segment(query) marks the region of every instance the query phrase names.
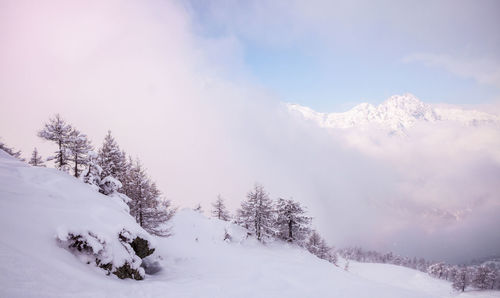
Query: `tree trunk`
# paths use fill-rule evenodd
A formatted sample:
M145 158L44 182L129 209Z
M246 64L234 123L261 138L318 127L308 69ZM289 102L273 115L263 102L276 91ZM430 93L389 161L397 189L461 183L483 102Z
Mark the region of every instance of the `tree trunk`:
M59 165L62 170L63 160L62 144L62 141L60 140L58 141L59 147L59 155L60 153L59 160Z
M139 223L142 228L143 226L143 217L142 208L142 204L139 204Z
M74 157L75 159L74 175L76 177L78 177L78 157L76 153Z

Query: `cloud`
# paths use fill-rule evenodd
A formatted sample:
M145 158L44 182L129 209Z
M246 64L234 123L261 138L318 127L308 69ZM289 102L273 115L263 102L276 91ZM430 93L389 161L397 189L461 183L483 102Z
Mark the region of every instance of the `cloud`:
M485 244L474 253L484 254L499 247L494 235L489 234L498 214L497 160L490 157L498 153L498 139L493 132L480 133L456 128L435 131L424 127L412 142L403 143L374 134L367 140L353 134L331 133L290 116L275 96L254 82L246 70L240 40L229 34L210 36L199 33L190 10L177 2L161 1L131 2L118 1L54 2L3 1L0 20L0 128L6 142L28 153L36 145L46 157L54 147L40 141L34 134L50 116L57 112L92 138L94 145L99 146L107 129L111 129L122 148L132 155L140 157L162 190L178 205L193 206L200 201L206 210L219 192L224 196L233 211L256 181L262 183L273 197L292 197L305 203L314 217L316 225L332 244L339 246L358 244L377 249L391 249L419 256L465 259L472 242ZM452 252L439 246L439 234L458 241ZM457 211L463 212L464 219L456 223ZM359 147L350 146L354 138L358 138ZM474 240L477 235L485 235L478 241Z
M334 225L348 228L362 226L365 230L343 236L360 245L378 247L378 249L395 250L408 255L421 255L429 258L456 261L470 259L477 255L494 255L500 246L500 240L491 229L499 224L500 204L499 198L500 188L497 182L500 177L500 139L497 127L469 127L453 122L440 122L436 123L420 123L408 131L409 137L399 137L389 136L385 131L376 129L335 129L330 131L332 138L354 150L379 162L375 165L363 164L367 167L375 166L380 172L369 176L377 177L378 181L371 185L359 181L358 188L363 189L354 199L361 202L365 197L366 201L347 214L355 217L348 219L341 219ZM365 218L364 212L377 215ZM339 202L343 211L348 206ZM330 225L337 219L330 218ZM331 233L338 233L332 229Z
M333 1L315 0L306 2L294 0L290 1L264 1L260 0L238 1L201 1L194 0L189 2L197 16L199 23L204 26L200 30L213 34L232 34L262 44L274 46L286 45L303 46L327 46L329 51L345 47L352 49L362 45L369 46L371 51L403 51L411 49L413 53L417 49L434 52L457 53L457 50L465 50L477 57L485 55L496 56L500 46L500 38L498 34L499 21L496 14L500 5L495 1L485 1L480 5L466 1L448 1L411 3L392 0L385 0L377 3L362 0L348 1ZM305 40L310 44L304 45Z
M462 59L443 54L441 55L425 53L419 53L406 56L403 61L408 63L417 62L421 62L430 67L437 67L442 68L454 74L464 78L470 78L480 83L494 86L500 89L500 61L493 59L481 58L477 59L473 58Z

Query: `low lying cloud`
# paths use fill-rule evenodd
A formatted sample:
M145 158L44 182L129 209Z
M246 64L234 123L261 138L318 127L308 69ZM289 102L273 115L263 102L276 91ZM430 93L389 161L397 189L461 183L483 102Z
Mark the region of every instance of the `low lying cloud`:
M391 250L391 245L397 250L404 251L408 254L424 254L435 258L455 260L473 258L475 254L492 255L498 251L500 240L495 234L493 227L500 225L500 186L497 182L500 177L500 145L499 128L492 126L467 126L451 122L436 122L432 123L420 123L408 130L408 137L389 136L383 131L356 131L355 129L333 132L336 136L340 135L350 147L381 162L383 168L390 169L393 174L393 185L382 186L393 191L386 196L375 198L372 202L375 210L381 209L389 214L382 225L393 228L393 243L385 243Z
M201 201L206 210L219 192L227 199L231 209L235 210L255 181L262 183L273 197L293 197L307 205L318 229L336 246L355 245L439 259L459 260L500 251L500 240L494 232L499 225L499 153L500 143L497 130L476 130L453 126L442 128L427 127L415 128L412 139L394 139L375 132L362 136L352 131L328 131L296 118L268 91L255 84L245 70L239 41L230 37L202 37L196 33L189 11L175 2L162 1L134 2L112 1L54 2L8 1L2 4L0 23L0 120L1 134L9 145L21 148L27 155L36 145L45 157L55 148L35 138L36 131L48 117L57 112L92 138L97 147L110 128L122 148L132 155L140 157L164 193L180 206L193 206Z

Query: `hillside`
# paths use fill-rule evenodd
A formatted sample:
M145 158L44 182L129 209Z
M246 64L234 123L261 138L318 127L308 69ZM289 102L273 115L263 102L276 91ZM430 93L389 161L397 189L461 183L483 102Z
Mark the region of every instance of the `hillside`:
M420 272L392 265L352 263L349 272L317 258L305 251L280 242L263 245L251 238L246 239L246 230L233 224L208 218L191 210L180 210L172 221L173 236L168 238L151 237L128 216L124 203L99 194L71 176L53 169L29 167L0 151L0 223L1 227L0 248L0 297L390 297L456 297L448 283L434 279ZM149 240L156 248L155 253L141 261L148 264L144 280L119 279L92 265L86 264L87 259L78 257L65 247L64 236L67 232L82 233L89 231L98 235L102 242L110 262L118 266L125 261L141 262L127 255L124 244L116 239L124 229L133 235ZM499 292L468 292L458 297L500 297ZM224 241L226 233L232 237Z

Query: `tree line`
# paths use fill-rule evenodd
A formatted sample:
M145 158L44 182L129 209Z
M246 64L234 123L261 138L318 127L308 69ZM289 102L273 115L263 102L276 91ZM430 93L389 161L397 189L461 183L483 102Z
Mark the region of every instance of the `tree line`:
M411 258L398 255L391 252L385 253L381 253L376 251L364 250L358 247L350 247L339 250L338 252L343 258L360 262L379 263L387 263L406 267L418 270L426 273L435 278L451 281L453 289L463 292L468 287L480 290L500 290L500 276L499 271L494 263L478 265L472 265L468 266L462 265L452 265L441 262L434 262L428 261L422 258Z
M464 292L467 287L470 287L481 290L487 290L500 289L500 277L498 269L492 264L486 264L466 266L464 265L459 266L447 264L443 262L439 262L429 266L428 271L429 275L452 282L452 286L455 290Z

